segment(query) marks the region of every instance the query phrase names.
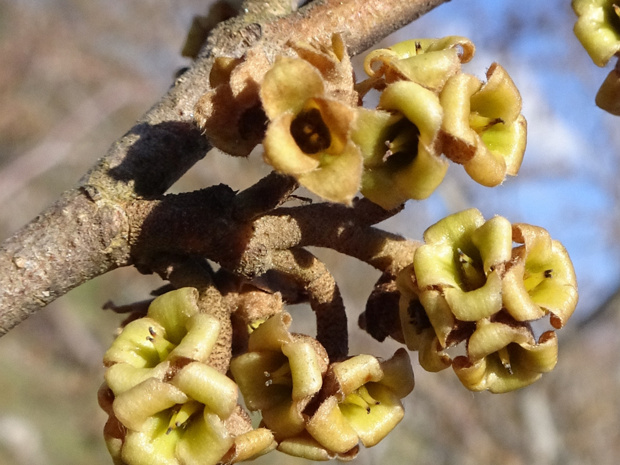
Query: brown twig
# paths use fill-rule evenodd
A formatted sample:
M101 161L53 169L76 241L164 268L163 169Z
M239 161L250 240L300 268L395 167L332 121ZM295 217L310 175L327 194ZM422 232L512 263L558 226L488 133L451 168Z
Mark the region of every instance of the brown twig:
M317 325L317 339L325 348L332 362L344 359L348 354L348 340L347 317L343 301L337 283L325 265L312 254L305 249L295 249L273 252L273 270L283 274L287 276L296 283L307 297L312 309L315 313Z
M273 56L289 40L321 39L343 31L351 53L356 54L446 0L332 0L316 1L293 13L282 17L289 0L281 0L262 10L255 6L266 2L248 2L248 12L216 28L193 66L177 79L167 94L144 115L129 132L113 144L109 151L82 179L78 188L68 191L55 203L30 223L4 242L0 248L0 335L4 334L35 311L82 283L118 267L132 264L141 251L150 252L155 248L144 246L149 237L142 234L138 250L131 241L145 228L138 221L149 219L143 215L134 216L136 199L153 198L161 195L194 164L205 156L211 146L192 122L192 110L199 97L209 89L208 77L214 56L240 56L252 47L261 47L268 56ZM341 245L342 251L360 257L382 268L391 260L381 235L377 233L380 240L374 240L366 253ZM228 238L220 234L219 249L226 248ZM324 236L319 245L330 246L330 241ZM162 224L155 226L164 230L168 225L175 231L177 226ZM388 241L387 247L395 246L395 241ZM251 266L254 272L261 271L255 266ZM155 234L159 239L166 234Z

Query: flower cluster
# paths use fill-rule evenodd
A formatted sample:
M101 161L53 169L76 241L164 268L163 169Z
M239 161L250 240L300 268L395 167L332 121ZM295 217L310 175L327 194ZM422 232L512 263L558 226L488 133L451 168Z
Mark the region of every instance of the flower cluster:
M447 217L426 230L424 235L425 243L416 250L412 264L400 273L398 284L401 293L400 312L403 335L408 348L419 351L420 364L429 371L439 371L451 365L462 383L471 390L510 391L530 384L555 367L557 357L557 339L554 330L544 331L536 340L531 323L548 315L553 329L563 328L577 305L577 286L572 264L563 246L551 238L545 229L525 224L511 224L500 215L486 221L478 210L470 209ZM464 342L466 354L452 358L448 349Z
M408 354L402 348L391 360L381 361L370 355L359 355L331 364L327 353L318 341L308 336L289 333L291 318L287 312L281 312L250 326L246 352L231 360L229 377L209 365L209 357L219 334L219 324L216 319L198 311L196 289L184 288L160 296L151 303L146 316L129 322L104 355L105 381L99 393L100 406L110 415L103 432L107 445L116 465L164 464L168 465L232 463L251 459L276 448L288 454L318 460L353 458L357 454L359 442L369 447L378 443L400 422L404 413L400 400L413 390L413 374ZM249 415L237 404L239 390L248 409L261 412L262 426L253 430Z
M210 465L224 460L230 463L248 459L272 449L275 445L272 434L266 429L252 429L249 417L237 406L238 388L232 380L209 365L207 361L219 334L219 324L216 319L197 310L197 291L193 288L183 288L163 295L154 300L149 307L147 316L128 323L104 355L105 381L99 393L100 406L110 415L104 433L107 446L116 464L136 465L149 464L191 464Z
M578 18L574 28L574 33L596 65L602 67L606 65L613 56L618 56L620 49L620 5L614 0L572 0L572 7ZM595 101L598 106L611 114L620 115L620 71L617 64L615 69L610 72L598 91Z
M468 39L456 36L434 39L409 40L369 54L364 64L368 79L356 84L351 64L341 37L335 34L330 44L289 44L288 54L277 57L270 68L263 57L254 57L253 75L263 75L259 83L250 78L247 59L220 59L215 63L211 78L215 89L202 98L194 110L198 123L210 136L214 145L232 154L245 156L258 142L263 132L243 129L244 124L252 122L260 129L267 120L267 128L262 140L265 161L279 172L293 176L300 184L326 200L349 204L358 191L374 202L387 209L392 209L409 199L425 199L442 183L448 167L448 160L464 165L466 171L475 181L486 186L497 186L509 175L515 175L520 167L526 143L526 124L521 112L521 100L518 90L504 69L495 63L488 69L486 83L461 71L461 65L473 58L475 47ZM381 92L377 109L368 109L361 106L364 95L373 89Z
M494 62L488 70L486 84L471 75L461 72L461 64L470 61L474 54L474 45L465 37L452 36L440 39L426 39L406 41L389 48L374 51L366 57L365 68L370 78L360 86L362 91L374 88L382 91L377 110L361 110L358 125L352 136L362 147L365 168L362 181L362 194L385 208L392 208L408 199L423 199L429 196L443 180L448 166L447 161L441 158L442 152L449 160L463 165L472 179L481 184L492 187L501 183L507 175L515 175L519 170L525 149L526 137L526 124L521 112L521 100L518 90L504 69Z
M401 349L391 359L381 362L371 355L358 355L339 362L330 363L324 348L315 340L307 336L288 333L291 318L288 313L281 313L266 320L250 335L248 351L232 360L231 372L237 382L249 409L261 411L263 425L273 432L281 452L313 460L350 459L357 454L359 441L367 447L375 445L387 435L401 420L404 412L400 400L413 390L413 374L407 352Z
M294 278L296 264L285 262L283 286L295 292L265 292L231 274L232 286L214 279L213 291L227 303L216 311L229 312L229 327L200 308L197 289L184 288L156 297L145 315L126 324L104 356L105 378L98 400L109 417L103 435L116 465L211 465L248 460L274 449L311 460L353 459L361 446L375 446L403 419L402 399L414 389L414 378L408 352L401 348L387 361L365 354L348 356L329 349L332 337L346 337L346 324L330 329L328 339L319 329L317 338L289 332L292 317L282 309L284 302L312 301L306 278L301 285ZM472 180L491 188L520 169L526 142L526 123L521 111L521 96L507 72L495 62L487 70L485 83L460 68L474 56L474 45L464 37L410 40L370 53L363 64L368 78L357 84L342 36L334 35L329 44L290 43L272 64L258 47L239 58L215 57L209 78L212 89L196 105L195 118L217 147L233 155L246 156L262 142L265 162L328 201L350 204L358 191L385 210L393 209L409 199L426 199L442 182L450 161L461 164ZM472 209L449 216L426 230L423 244L413 243L385 269L380 282L389 323L381 330L418 352L421 367L435 372L450 367L469 390L510 391L532 383L556 365L558 340L554 330L564 327L577 305L577 285L572 265L564 247L540 227L511 223L499 216L486 221L478 210ZM248 410L260 414L260 426L254 429L250 416L237 402L240 393ZM375 109L362 107L363 98L372 91L380 93ZM232 353L220 366L213 351L216 344ZM612 3L575 1L576 11L593 2L609 11ZM619 51L597 51L602 60ZM330 277L329 293L340 297ZM548 324L552 329L538 331L539 323ZM274 272L274 284L283 277Z

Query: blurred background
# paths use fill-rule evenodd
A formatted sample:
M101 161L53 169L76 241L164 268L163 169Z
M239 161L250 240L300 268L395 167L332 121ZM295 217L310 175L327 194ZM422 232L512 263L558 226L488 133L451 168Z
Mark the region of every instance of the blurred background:
M470 393L462 387L450 369L438 374L424 373L415 362L416 390L405 400L407 412L402 424L378 446L360 452L357 464L408 463L422 465L481 464L616 464L620 453L620 329L618 289L620 285L619 194L620 121L595 107L593 97L609 70L595 67L571 32L575 20L569 0L515 1L452 0L384 41L384 45L409 38L462 35L474 40L478 54L465 70L481 77L494 60L506 67L522 93L528 126L528 150L519 176L492 190L472 184L460 166L452 165L441 188L426 202L409 202L405 211L382 226L418 240L426 227L449 213L475 205L488 217L496 214L545 227L566 246L576 266L581 301L570 325L560 332L560 359L556 369L529 388L509 394ZM179 54L193 15L207 13L210 0L0 0L0 237L6 238L72 186L121 134L166 91L176 70L190 63ZM108 300L120 305L143 299L162 282L131 269L121 269L96 279L53 303L0 340L0 465L46 465L111 464L101 435L105 417L96 404L96 392L103 379L102 356L121 317L101 308ZM397 348L395 342L377 343L356 328L356 322L378 273L350 259L316 250L328 264L341 284L350 317L351 353L369 352L388 357ZM242 190L268 172L257 154L244 161L213 152L172 188L182 192L221 182ZM256 461L261 464L303 463L277 452ZM313 318L305 308L290 309L299 327Z

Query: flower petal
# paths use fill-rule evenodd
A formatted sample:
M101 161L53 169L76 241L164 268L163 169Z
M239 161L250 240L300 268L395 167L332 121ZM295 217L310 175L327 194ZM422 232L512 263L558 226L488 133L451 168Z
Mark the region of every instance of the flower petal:
M335 396L330 396L322 403L316 412L306 423L306 428L310 435L324 447L329 450L339 453L344 453L356 446L359 441L358 435L355 431L349 424L347 420L340 410L338 401Z
M174 344L178 345L187 332L187 322L191 316L199 312L197 301L198 297L198 291L194 288L188 287L168 292L158 297L150 304L147 316L159 322L166 330L165 337Z
M150 378L117 396L113 403L114 413L121 423L131 430L138 431L144 427L149 417L154 415L175 405L187 402L189 398L183 392L171 384L163 382L154 378Z
M260 96L266 113L269 119L273 120L283 113L299 114L309 98L320 96L324 93L324 86L323 79L317 69L306 61L298 58L278 57L272 68L266 73L261 87Z
M193 362L184 366L174 377L171 382L188 396L197 401L203 404L212 412L216 414L222 419L228 418L236 408L238 391L237 386L234 381L227 377L208 365L198 362Z
M404 415L404 410L398 396L389 389L383 385L378 383L369 383L367 386L368 393L379 403L370 407L370 411L356 405L346 404L341 404L340 409L343 415L347 420L349 424L357 434L364 446L370 447L375 445L388 435L402 419Z
M341 154L336 155L322 154L319 166L315 170L298 175L298 180L304 187L329 201L342 203L350 205L354 196L358 192L360 185L362 170L362 158L358 147L354 144L349 142Z

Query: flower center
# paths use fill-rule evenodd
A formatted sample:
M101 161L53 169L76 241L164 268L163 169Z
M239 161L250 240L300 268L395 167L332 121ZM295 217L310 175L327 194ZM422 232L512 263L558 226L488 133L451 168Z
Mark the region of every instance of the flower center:
M387 149L383 159L387 169L396 171L403 168L411 163L415 158L417 154L419 138L420 133L417 127L405 118L396 123L390 131L386 144Z
M346 396L342 403L345 404L354 405L365 409L367 413L370 413L372 406L381 404L380 402L372 397L365 386L362 386Z
M171 418L167 429L166 434L169 434L175 429L185 425L191 416L200 409L202 405L198 402L194 401L190 401L183 404L179 404L173 409L173 413Z
M331 144L331 135L329 129L323 120L321 113L317 107L302 111L292 122L290 129L292 137L303 152L307 154L315 154L327 149Z
M459 248L457 248L457 259L459 266L460 277L463 284L463 290L468 291L477 289L483 286L486 280L484 274L479 271L475 265L474 259L466 254Z
M264 385L268 386L274 385L292 386L292 376L290 367L289 363L285 363L276 370L272 372L265 371L263 375L267 378Z
M511 376L513 374L512 365L511 367L510 359L510 355L508 350L508 346L503 348L499 349L497 353L503 366L508 372Z
M169 353L173 350L175 346L161 335L156 332L154 328L150 326L149 329L149 335L145 338L151 343L152 343L159 357L159 362L165 360Z
M472 112L469 117L469 123L471 128L479 134L483 133L485 131L498 124L505 124L504 120L500 118L494 118L486 117L481 115L476 112Z

